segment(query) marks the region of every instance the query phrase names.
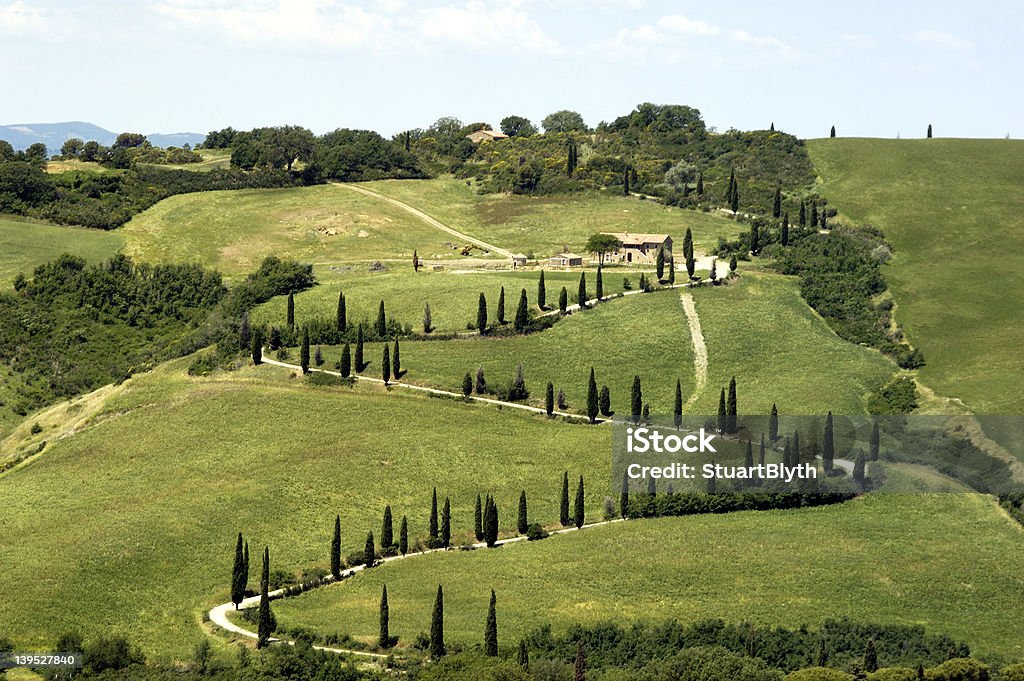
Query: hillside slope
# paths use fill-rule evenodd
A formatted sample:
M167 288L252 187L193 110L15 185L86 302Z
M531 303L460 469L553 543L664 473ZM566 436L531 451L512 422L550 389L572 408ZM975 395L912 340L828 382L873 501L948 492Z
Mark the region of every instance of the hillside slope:
M944 395L959 398L977 413L1020 413L1024 408L1024 392L1020 391L1019 331L1024 318L1019 303L1024 297L1024 141L945 139L919 140L825 139L808 142L822 192L848 222L869 223L884 230L896 253L884 271L898 303L897 318L905 327L912 342L923 349L928 364L919 373L923 381Z

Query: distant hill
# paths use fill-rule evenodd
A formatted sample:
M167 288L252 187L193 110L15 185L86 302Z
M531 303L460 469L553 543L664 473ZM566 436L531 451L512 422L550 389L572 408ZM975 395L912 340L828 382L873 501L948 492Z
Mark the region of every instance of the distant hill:
M0 139L8 141L16 150L23 150L33 143L40 142L46 145L49 154L59 153L61 145L68 139L77 137L86 141L94 140L103 145L111 145L115 140L118 133L112 132L91 123L78 121L40 124L31 123L0 126ZM156 133L146 135L150 142L157 147L181 146L187 143L193 146L202 142L205 138L204 134L184 132L164 134Z

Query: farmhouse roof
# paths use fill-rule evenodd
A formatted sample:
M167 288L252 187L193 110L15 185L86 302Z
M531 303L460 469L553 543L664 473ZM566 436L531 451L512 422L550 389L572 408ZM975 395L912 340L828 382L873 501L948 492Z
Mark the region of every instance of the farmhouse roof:
M480 129L465 136L474 142L479 142L485 139L495 140L508 138L509 136L499 131Z
M666 242L671 236L667 234L654 234L632 233L624 232L626 233L605 233L615 237L625 246L639 246L645 244L661 244Z

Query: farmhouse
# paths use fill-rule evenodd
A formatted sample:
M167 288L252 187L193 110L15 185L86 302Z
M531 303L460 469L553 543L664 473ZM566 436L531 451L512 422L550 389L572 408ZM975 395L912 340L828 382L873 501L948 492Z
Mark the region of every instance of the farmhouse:
M569 252L568 252L549 257L549 261L551 265L565 267L578 266L582 266L583 262L583 257L579 255Z
M655 262L658 249L663 247L667 257L672 255L673 242L670 236L666 234L636 234L625 232L627 233L606 233L618 239L621 244L620 248L609 256L613 262L639 263L650 264Z
M506 139L510 136L504 134L499 131L489 130L477 130L465 136L474 143L480 143L484 141L494 141L502 139Z
M527 255L521 253L517 253L512 255L513 267L522 267L526 265L528 260Z

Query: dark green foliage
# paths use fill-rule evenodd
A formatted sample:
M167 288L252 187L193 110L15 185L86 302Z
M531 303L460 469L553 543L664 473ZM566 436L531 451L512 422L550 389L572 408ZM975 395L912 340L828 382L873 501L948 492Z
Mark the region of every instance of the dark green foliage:
M392 641L389 629L389 609L387 589L386 584L382 586L382 592L379 609L379 627L378 644L380 648L385 649L391 647Z
M917 393L916 384L913 378L908 376L901 376L891 381L877 390L868 400L868 411L873 414L904 414L909 413L917 407Z
M779 423L777 405L773 402L769 418L768 433L769 440L773 442L777 441L779 437Z
M500 290L497 307L497 322L502 325L506 323L505 312L505 290L503 285Z
M863 664L864 671L868 673L873 673L879 669L877 654L874 639L868 639L864 649Z
M783 215L780 231L780 242L783 247L788 246L790 241L789 230L789 217L788 212Z
M525 534L528 529L528 519L527 496L525 490L522 490L520 495L518 508L517 521L517 531L521 534Z
M386 343L383 348L381 368L382 372L382 378L386 386L389 383L391 378L391 368L392 370L389 347Z
M585 681L586 675L586 663L582 640L578 640L577 643L576 654L574 664L573 681Z
M433 329L432 322L432 318L431 311L429 303L425 303L423 319L423 332L427 334L431 333Z
M582 474L578 481L578 485L574 501L573 516L574 525L578 528L582 528L585 520L584 480Z
M594 370L592 366L588 383L587 410L587 416L591 424L596 423L596 419L599 413L599 395Z
M287 326L289 330L294 330L295 326L295 312L294 293L290 291L287 298L286 326Z
M261 328L257 328L252 334L251 339L251 355L254 365L261 365L262 361L263 332Z
M656 255L656 275L659 281L664 280L665 262L665 252L663 247L658 247Z
M498 633L496 615L496 594L492 588L491 592L487 617L485 625L484 644L484 651L487 656L495 658L498 654Z
M537 303L540 309L543 310L546 308L546 288L544 271L541 270L538 282Z
M738 412L737 399L737 389L735 377L732 377L729 384L728 399L727 398L726 432L730 434L736 433L738 429L737 416Z
M675 393L673 411L673 424L677 429L681 426L682 420L683 399L682 398L681 383L679 379L677 379L677 383L675 389Z
M806 227L807 218L806 207L806 203L801 200L800 205L798 223L801 228Z
M569 493L568 473L566 471L563 476L560 498L560 522L563 527L568 527L571 522L570 516Z
M830 132L830 136L831 138L835 138L836 136L836 130L834 124L831 128Z
M464 396L468 398L472 394L473 390L473 379L470 373L467 372L464 377L462 383L462 392Z
M478 541L482 541L484 538L483 521L483 508L481 498L477 493L474 512L474 523L475 537Z
M475 379L475 390L477 394L486 394L488 390L483 367L478 367Z
M486 333L487 323L488 320L487 305L485 294L481 292L479 298L476 325L477 330L482 334Z
M439 583L432 613L429 643L429 651L431 659L437 660L443 657L446 653L446 648L444 640L444 618L443 589Z
M262 648L266 646L276 627L276 620L272 612L268 595L269 587L269 548L265 547L262 565L260 595L257 626L258 632L257 647Z
M721 433L727 433L728 421L726 400L725 393L725 389L723 388L720 394L717 417L717 430Z
M835 451L834 440L834 422L832 412L829 411L826 418L823 435L822 466L825 474L830 475L834 466Z
M520 639L518 647L517 658L517 664L525 670L529 671L529 657L528 646L525 639Z
M611 408L610 395L610 391L607 385L601 387L599 398L599 407L601 415L608 417L612 416L613 413Z
M308 329L304 329L302 335L300 351L300 363L301 369L304 374L309 373L310 363L310 339Z
M321 348L319 344L314 349L313 357L313 361L316 366L320 367L324 364L324 360Z
M335 579L340 579L341 575L342 565L341 555L342 551L341 546L341 536L340 515L336 515L330 553L330 557L331 573Z
M392 365L392 372L395 378L398 379L402 376L399 341L397 338L394 344L394 348L391 359Z
M546 387L545 396L545 409L546 413L549 417L553 414L555 405L554 388L553 383L548 382Z
M756 220L751 223L749 235L749 239L750 251L752 255L758 255L761 249L760 232L760 223Z
M393 536L393 522L392 513L390 505L386 505L384 510L380 540L382 552L388 551L394 545Z
M441 518L440 539L441 547L446 549L449 548L451 541L451 507L449 498L445 497Z
M522 288L519 300L514 321L514 327L517 332L521 332L525 330L529 323L529 312L527 296L525 288Z
M339 333L345 333L347 329L347 319L346 300L343 292L339 292L339 295L336 314L336 328Z
M620 517L627 518L629 513L629 488L628 479L624 473L622 484L620 491L619 508Z
M602 267L599 263L596 274L596 285L595 298L599 301L603 300L604 296Z
M641 419L643 402L642 397L642 390L640 377L636 375L633 380L631 388L631 417L635 425L639 424Z
M529 398L529 393L525 385L523 367L522 363L518 363L516 368L516 372L507 392L507 399L510 401L521 401Z
M429 539L435 542L438 538L439 529L438 518L438 512L437 491L435 486L432 493L431 509L429 519Z
M239 603L243 600L248 576L245 567L243 548L243 537L239 531L237 539L234 562L231 585L231 601L237 609Z
M880 432L878 419L877 418L873 420L872 431L870 436L869 451L869 461L878 461L880 452Z
M364 337L362 324L360 323L357 329L357 335L355 353L355 372L357 373L362 372L366 365L364 358Z
M579 282L577 296L577 302L582 310L587 307L588 294L587 293L585 272L581 272L581 276Z
M563 286L560 291L558 305L559 305L559 309L562 314L565 314L567 309L568 304L568 300L567 289Z
M735 272L738 264L736 255L732 254L730 258L729 264L729 268L730 272Z
M930 140L933 136L933 133L932 124L928 124L926 137Z
M342 376L346 378L350 377L352 372L352 362L350 345L347 341L343 347L341 357L339 364L339 369Z
M782 209L781 196L781 189L777 187L774 194L773 201L772 216L777 219L780 218Z
M492 547L497 543L499 527L498 510L496 504L491 496L487 495L485 502L483 523L484 535L484 539L488 547Z
M866 462L863 453L859 452L856 457L852 475L855 482L862 485L866 482Z
M375 331L378 338L385 339L387 335L387 320L385 310L385 305L382 299L379 304L377 320L375 324Z
M373 567L376 562L375 542L373 533L369 532L364 546L363 557L363 562L366 567Z
M400 526L399 543L399 553L404 556L408 553L409 546L408 525L407 517L403 515Z

